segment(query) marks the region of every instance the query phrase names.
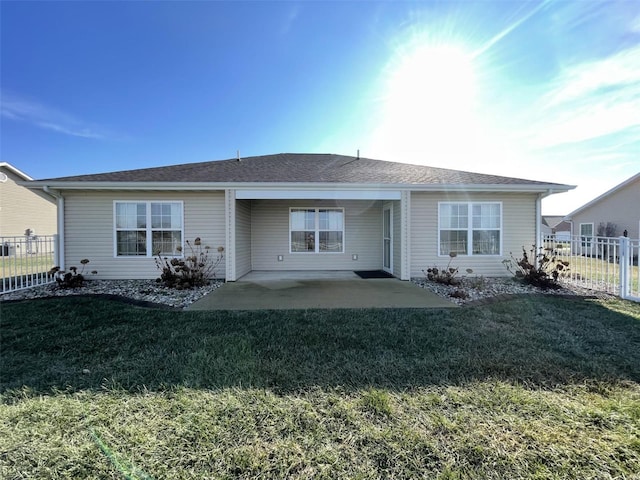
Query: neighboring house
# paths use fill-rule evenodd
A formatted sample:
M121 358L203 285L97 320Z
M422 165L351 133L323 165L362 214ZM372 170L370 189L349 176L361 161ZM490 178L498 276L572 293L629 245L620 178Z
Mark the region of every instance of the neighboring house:
M572 234L587 238L597 236L609 223L611 227L615 226L615 231L608 232L610 236L622 236L626 230L629 238L640 239L640 172L620 184L567 215L564 219L572 223Z
M571 233L571 223L565 220L563 216L542 215L542 231L544 236L554 235L557 241L570 241Z
M217 276L233 281L253 270L386 270L402 280L423 276L423 268L447 265L450 251L458 254L451 265L482 275L506 275L503 260L540 240L540 201L544 196L569 190L572 186L332 154L278 154L272 155L34 181L28 183L29 188L40 188L55 193L59 199L59 224L64 226L61 265L87 258L99 273L97 279L153 278L159 275L152 254L160 249L163 256L179 256L186 240L198 237L214 251L223 245L226 257Z
M8 163L0 161L0 237L24 236L27 231L34 235L52 235L57 233L57 225L56 202L54 198L41 190L34 190L26 188L19 182L32 181L31 177Z

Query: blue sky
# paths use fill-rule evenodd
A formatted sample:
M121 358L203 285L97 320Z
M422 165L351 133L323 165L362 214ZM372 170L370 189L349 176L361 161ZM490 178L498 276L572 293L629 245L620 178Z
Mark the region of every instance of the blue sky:
M579 185L575 191L550 197L543 204L544 213L564 214L640 171L640 1L433 2L4 2L0 3L1 76L0 157L35 178L42 178L230 158L284 152L317 152L355 155L357 150L367 157Z

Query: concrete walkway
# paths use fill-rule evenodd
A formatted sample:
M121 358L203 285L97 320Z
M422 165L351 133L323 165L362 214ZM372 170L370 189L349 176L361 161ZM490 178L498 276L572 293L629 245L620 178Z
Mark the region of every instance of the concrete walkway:
M229 282L191 305L189 310L252 310L338 308L446 308L457 307L453 303L417 286L411 282L394 279L361 279L352 272L252 272L236 282Z

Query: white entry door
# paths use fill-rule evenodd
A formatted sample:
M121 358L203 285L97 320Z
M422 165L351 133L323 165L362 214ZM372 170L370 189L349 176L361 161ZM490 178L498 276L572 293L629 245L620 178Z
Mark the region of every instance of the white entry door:
M392 206L383 207L383 270L392 273L393 267L393 228L392 221L393 217L392 212Z

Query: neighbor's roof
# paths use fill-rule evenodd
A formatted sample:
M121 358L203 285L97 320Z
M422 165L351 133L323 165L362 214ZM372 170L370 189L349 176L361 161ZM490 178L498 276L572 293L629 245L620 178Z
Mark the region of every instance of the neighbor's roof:
M619 190L636 181L640 179L640 172L639 172L611 189L590 201L585 204L577 209L568 214L564 219L571 219L575 214L579 213L613 194Z
M543 224L553 228L554 227L563 221L565 217L561 215L542 215L541 218Z
M9 163L5 162L0 162L0 167L6 168L7 169L20 177L24 180L32 180L32 178L28 175Z
M525 186L553 188L557 191L565 191L574 187L566 185L507 177L364 158L331 154L301 154L284 153L234 159L133 170L55 178L32 182L36 184L62 187L66 184L86 183L95 185L143 183L192 184L215 183L219 184L266 183L326 184L431 185L484 185Z

